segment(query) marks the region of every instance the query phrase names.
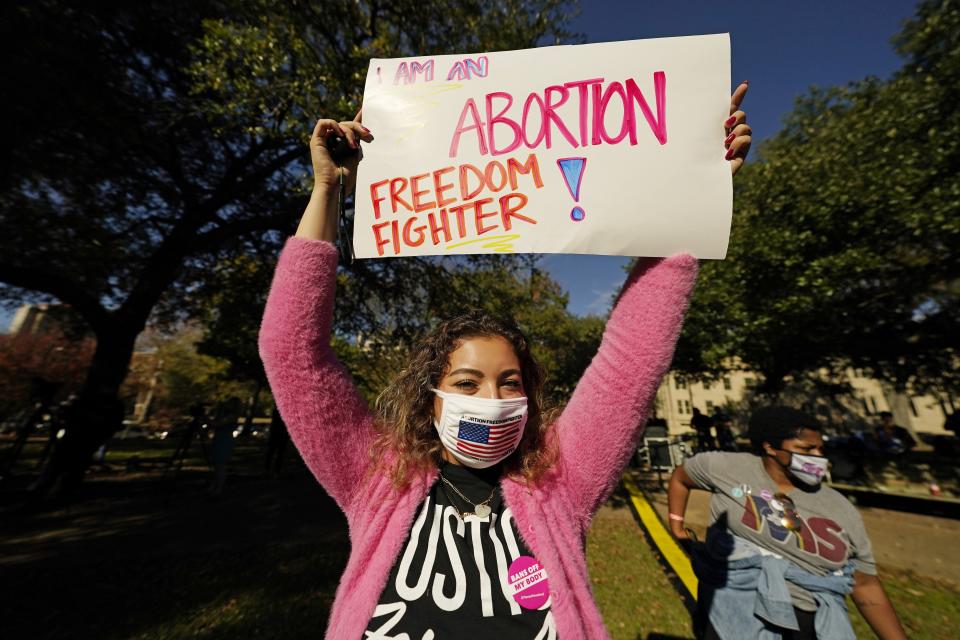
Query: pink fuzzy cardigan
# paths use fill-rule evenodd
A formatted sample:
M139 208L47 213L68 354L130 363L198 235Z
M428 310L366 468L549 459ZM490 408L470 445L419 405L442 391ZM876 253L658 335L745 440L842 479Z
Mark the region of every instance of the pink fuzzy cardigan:
M559 639L609 637L592 595L585 556L585 538L592 516L612 491L636 444L660 380L668 368L697 271L696 259L684 254L665 259L639 261L607 323L601 346L555 426L561 451L556 469L532 487L506 478L501 481L503 497L528 548L547 570ZM259 348L274 396L295 443L312 473L345 512L349 525L352 552L339 585L325 636L331 639L361 639L393 565L410 530L414 515L436 478L436 470L415 479L404 491L396 491L387 477L377 472L362 486L369 464L368 452L373 441L372 414L329 345L338 255L332 243L290 238L279 259L260 331Z

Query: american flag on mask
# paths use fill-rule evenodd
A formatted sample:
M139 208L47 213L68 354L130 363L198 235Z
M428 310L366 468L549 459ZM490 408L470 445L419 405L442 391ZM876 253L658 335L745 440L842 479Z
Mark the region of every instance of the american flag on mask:
M480 458L490 458L499 456L508 451L512 448L519 432L523 417L519 415L508 419L501 424L491 425L482 424L463 419L460 420L456 446L461 451L469 455Z

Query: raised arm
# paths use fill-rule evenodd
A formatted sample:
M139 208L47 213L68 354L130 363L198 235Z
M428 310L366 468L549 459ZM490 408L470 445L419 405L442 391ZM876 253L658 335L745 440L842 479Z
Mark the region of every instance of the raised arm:
M640 260L629 277L608 322L599 351L585 373L556 425L566 486L578 513L586 518L593 514L615 485L635 446L661 379L669 367L697 272L697 260L688 254L668 258ZM722 143L733 174L741 167L751 145L751 130L740 107L749 86L743 81L731 96L728 119L723 122L726 137Z
M292 439L315 477L348 514L357 486L369 466L368 454L373 438L372 415L342 364L337 360L330 346L330 339L336 279L337 251L332 242L336 232L337 201L340 175L326 148L326 139L333 134L345 137L355 146L358 138L370 140L369 133L356 124L319 120L310 139L316 181L313 193L295 237L289 239L280 256L267 302L259 336L260 352L272 391ZM345 177L351 178L357 165L355 158L347 164Z
M697 272L698 261L688 254L669 258L640 260L631 274L607 324L599 350L578 384L567 406L556 424L564 482L579 515L588 516L593 514L615 485L635 446L661 378L668 369Z

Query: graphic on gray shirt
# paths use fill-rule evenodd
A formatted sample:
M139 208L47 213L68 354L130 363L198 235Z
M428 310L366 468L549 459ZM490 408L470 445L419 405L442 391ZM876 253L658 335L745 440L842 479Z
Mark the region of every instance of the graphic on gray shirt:
M698 487L712 492L710 506L712 527L724 527L734 534L751 541L764 550L795 562L801 568L817 575L824 575L842 568L852 559L855 570L872 575L876 575L876 567L869 539L859 513L847 499L835 490L825 486L812 491L796 489L788 493L795 506L800 522L800 531L793 532L781 525L782 507L774 496L780 491L765 470L761 458L749 453L705 452L688 459L683 467L687 475ZM813 597L802 588L789 584L795 607L810 611L817 609Z

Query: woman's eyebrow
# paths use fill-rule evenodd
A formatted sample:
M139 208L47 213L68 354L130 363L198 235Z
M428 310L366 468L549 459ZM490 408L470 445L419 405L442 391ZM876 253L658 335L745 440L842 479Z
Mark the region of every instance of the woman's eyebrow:
M469 368L464 367L450 372L448 375L449 376L460 374L467 374L472 375L479 378L483 378L484 376L483 372L475 369Z
M500 377L502 378L514 375L520 375L521 371L518 369L509 369L502 372L501 371Z

